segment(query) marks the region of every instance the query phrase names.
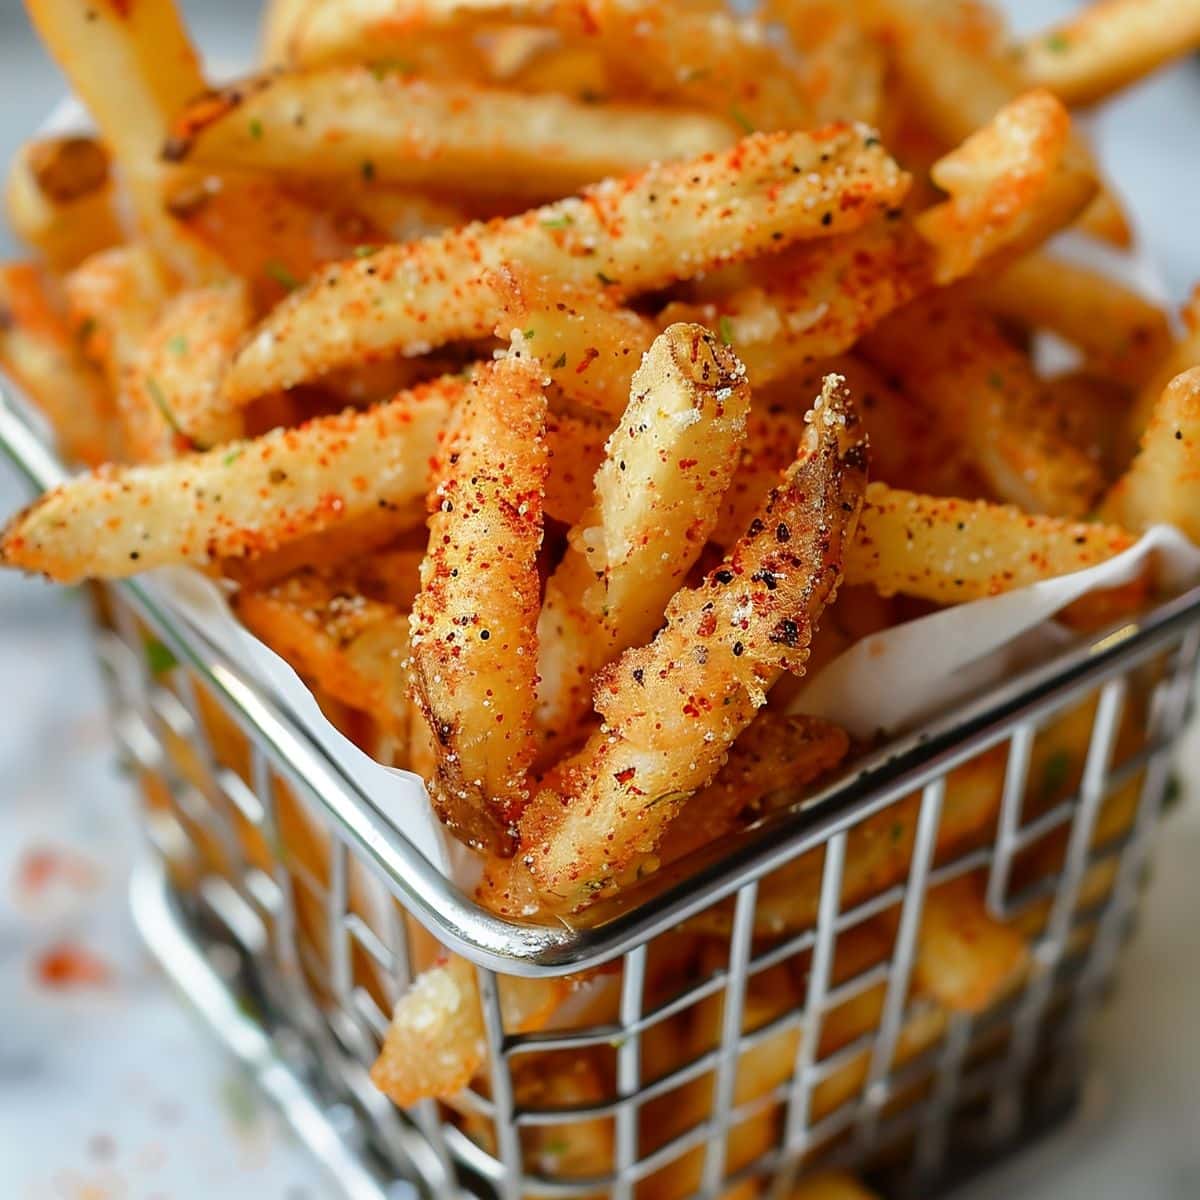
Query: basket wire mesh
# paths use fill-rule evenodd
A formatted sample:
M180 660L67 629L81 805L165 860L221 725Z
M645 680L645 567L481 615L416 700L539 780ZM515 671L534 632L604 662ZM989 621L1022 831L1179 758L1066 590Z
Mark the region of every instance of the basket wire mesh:
M753 1187L778 1197L814 1161L871 1169L892 1195L925 1194L1050 1123L1072 1100L1087 1017L1105 993L1130 926L1171 774L1171 750L1187 718L1200 643L1200 589L1166 602L1140 620L1076 648L864 761L820 794L782 808L711 855L658 877L582 927L521 925L492 916L434 872L391 820L331 764L295 722L157 600L152 583L128 582L103 589L97 644L111 686L115 739L143 793L150 861L135 884L138 917L153 947L356 1200L386 1196L393 1180L412 1179L433 1196L470 1188L503 1198L723 1196ZM396 1000L442 945L475 962L487 1044L484 1068L455 1101L397 1110L367 1078ZM924 905L931 890L968 875L979 880L990 913L1028 936L1031 963L1019 982L983 1011L949 1008L916 983ZM570 974L585 978L550 1028L521 1032L506 1018L505 992L517 980ZM0 408L0 441L29 477L46 487L61 473L22 416ZM899 868L862 887L860 863L891 831ZM1075 730L1078 760L1045 775L1062 729ZM787 915L792 898L811 884L811 919ZM981 778L988 780L984 818L964 824ZM888 935L873 957L857 950L883 927Z

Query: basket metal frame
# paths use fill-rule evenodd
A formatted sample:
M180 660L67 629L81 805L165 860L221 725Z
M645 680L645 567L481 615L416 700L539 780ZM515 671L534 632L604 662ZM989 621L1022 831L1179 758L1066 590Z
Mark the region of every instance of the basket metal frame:
M861 761L847 777L725 842L719 859L702 856L657 877L579 926L524 924L495 917L441 875L287 712L169 610L148 579L112 584L119 632L100 639L118 700L117 738L127 756L147 770L162 770L164 731L197 744L230 808L272 837L271 776L277 774L322 812L334 837L328 881L305 880L326 913L334 1012L324 1011L301 981L290 878L281 863L275 879L242 863L236 880L206 879L202 899L249 961L270 957L289 983L279 1000L286 1023L309 1044L325 1077L336 1080L364 1114L373 1143L396 1171L409 1171L436 1194L446 1194L458 1163L503 1198L634 1197L640 1180L691 1151L703 1153L698 1195L715 1197L751 1174L771 1181L780 1196L807 1154L834 1142L833 1161L860 1162L908 1137L914 1142L909 1184L924 1188L951 1170L951 1122L965 1103L984 1101L980 1144L1007 1146L1031 1124L1025 1082L1049 1050L1059 1077L1044 1090L1059 1101L1072 1087L1077 1046L1086 1020L1110 978L1133 911L1168 777L1172 747L1186 719L1200 646L1200 587L1068 650ZM374 930L350 904L353 874L364 870L441 942L476 963L488 1041L489 1091L467 1089L459 1104L495 1131L491 1150L474 1142L429 1101L402 1117L368 1087L363 1072L386 1028L387 1016L353 979L354 948L372 956L400 995L412 970L402 921ZM923 1002L909 994L915 947L927 890L962 873L987 870L989 908L1005 918L1049 897L1051 914L1033 947L1034 967L1025 989L983 1016L951 1015L943 1038L910 1062L896 1064L898 1041ZM504 1027L496 975L545 977L588 970L621 960L619 1021L577 1030L516 1034ZM655 938L723 900L733 905L726 964L655 1010L643 1011L647 948ZM922 799L908 877L867 902L840 908L848 835L857 824L918 791ZM942 863L933 856L948 772L1003 742L1010 746L994 843ZM1021 816L1031 750L1039 725L1094 692L1099 698L1078 793L1027 823ZM521 1055L615 1044L616 1095L602 1103L530 1110L517 1103L512 1072ZM772 871L819 847L825 847L817 925L756 953L753 931L759 882ZM604 1177L566 1180L526 1166L521 1131L592 1119L613 1122L614 1169ZM719 1045L657 1081L641 1079L640 1038L650 1026L717 993L724 996ZM647 1154L639 1152L639 1109L647 1102L706 1074L714 1081L710 1116ZM743 1006L751 977L802 954L811 956L804 1004L756 1030L744 1028ZM835 986L830 977L838 936L895 905L900 920L892 959ZM739 1056L786 1029L803 1029L790 1079L770 1095L736 1103ZM1163 653L1172 661L1154 693L1146 748L1113 770L1112 756L1132 671ZM28 416L0 395L0 444L34 486L50 488L65 475ZM195 705L193 678L211 693L247 736L252 749L252 788L215 760ZM820 1022L837 1005L882 983L886 991L878 1028L826 1058L817 1057ZM1012 864L1020 851L1056 828L1070 829L1062 871L1016 897L1008 894ZM744 1168L726 1170L726 1134L771 1104L783 1109L777 1148ZM1093 829L1104 800L1139 774L1143 780L1134 826L1105 846L1094 845ZM841 1066L865 1053L868 1065L860 1096L814 1121L815 1090ZM182 664L174 690L155 684L133 623L147 624ZM213 809L184 785L177 800L183 816L208 824L238 858L236 843ZM1078 901L1085 874L1100 862L1115 862L1115 883L1102 901L1081 912ZM995 1030L1006 1030L1008 1054L973 1066L971 1049ZM923 1080L930 1091L922 1102L894 1111L894 1101ZM1084 951L1072 950L1072 937L1084 925L1093 933Z

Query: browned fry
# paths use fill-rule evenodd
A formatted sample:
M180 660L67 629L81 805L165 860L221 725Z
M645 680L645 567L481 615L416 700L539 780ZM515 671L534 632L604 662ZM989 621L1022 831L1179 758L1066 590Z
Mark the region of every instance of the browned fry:
M392 736L407 741L410 710L407 662L409 641L407 616L389 604L369 599L357 592L349 580L324 577L312 571L303 571L265 591L241 590L234 600L234 609L247 627L321 689L351 707L368 713L380 728Z
M849 749L849 740L844 731L829 722L809 716L793 716L766 710L758 715L734 743L727 760L711 783L691 796L667 830L658 857L669 863L729 833L741 822L760 812L765 798L774 793L796 794L839 764Z
M648 646L628 651L598 679L596 702L605 724L561 773L562 792L543 791L530 806L521 823L521 855L548 902L571 909L612 888L643 854L650 853L686 798L717 775L732 743L765 701L767 692L784 671L802 672L814 626L839 581L842 544L853 535L866 469L858 422L839 378L830 377L812 412L800 458L766 500L745 536L697 588L679 592L667 608L665 626Z
M1045 402L1042 387L1029 359L1004 336L993 317L972 308L962 297L952 293L935 293L883 321L862 343L862 352L877 365L892 373L909 393L920 398L959 439L959 454L979 472L994 496L1032 512L1078 517L1090 512L1105 483L1098 464L1064 436L1053 407Z
M868 486L857 536L846 553L846 578L848 583L871 583L885 595L900 593L945 605L984 598L1095 565L1130 547L1136 539L1124 528L1024 513L1015 507L914 494L877 483ZM1134 590L1144 597L1144 585Z
M607 181L573 198L507 219L473 225L332 267L280 305L243 349L226 378L226 392L235 403L310 379L341 365L389 353L420 354L456 339L488 337L498 316L495 294L483 279L483 270L516 261L565 283L608 287L615 297L628 297L789 242L853 230L903 197L908 181L867 131L837 126L814 132L752 136L724 153L655 168L622 180Z
M502 853L528 796L526 773L534 757L533 716L536 681L536 629L540 585L536 561L542 538L542 502L549 459L544 438L546 404L537 369L527 362L505 358L481 370L466 390L447 435L439 481L431 499L430 546L412 616L412 671L418 708L435 737L439 768L430 793L441 818L464 842Z
M1171 340L1166 315L1159 306L1100 272L1060 258L1034 254L1018 261L998 275L981 281L976 293L981 303L994 313L1025 328L1050 330L1082 351L1090 367L1129 385L1139 385L1169 350Z
M615 305L603 291L556 285L518 267L508 267L492 277L492 284L503 307L503 316L495 331L497 337L512 341L512 354L534 358L567 398L614 418L623 413L628 402L632 377L656 333L653 323L628 309Z
M59 486L10 522L0 543L0 557L8 565L41 572L59 581L121 577L157 566L259 556L306 535L317 534L380 508L402 510L415 504L427 491L430 465L450 409L463 391L463 380L451 377L418 388L376 408L319 418L295 429L278 429L254 441L237 443L155 465L97 471Z
M1184 330L1182 335L1163 357L1140 389L1130 413L1125 432L1127 443L1131 451L1137 444L1149 423L1163 391L1176 376L1200 364L1200 285L1197 285L1183 306L1180 315Z
M80 354L78 345L53 301L48 278L33 264L15 263L0 266L0 366L45 414L68 461L94 466L114 457L115 434L111 401L100 378Z

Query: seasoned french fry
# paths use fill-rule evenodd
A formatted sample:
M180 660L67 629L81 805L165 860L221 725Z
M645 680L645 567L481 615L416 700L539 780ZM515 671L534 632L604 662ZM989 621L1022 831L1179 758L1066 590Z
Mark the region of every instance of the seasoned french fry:
M630 310L616 306L604 294L575 287L556 287L519 268L507 268L490 279L503 308L503 316L495 331L498 338L512 340L512 354L534 358L567 398L612 417L622 415L628 403L633 375L655 336L654 324Z
M1029 80L1049 88L1070 105L1091 105L1172 60L1200 47L1200 4L1193 0L1094 0L1066 22L1027 39L1020 48L1020 66Z
M762 801L770 794L783 791L794 794L835 767L846 756L850 741L842 729L818 718L765 711L759 714L734 743L727 760L711 784L692 795L666 832L658 857L668 863L712 842L736 828L739 822L762 808Z
M977 470L996 497L1029 511L1080 518L1091 510L1105 483L1098 464L1064 436L1054 409L1045 402L1042 387L1027 356L1008 341L991 316L973 309L959 296L936 292L882 322L862 343L863 354L900 380L907 392L920 396L946 427L960 434L959 454Z
M533 723L537 665L535 652L539 582L536 561L542 538L542 502L549 459L544 438L546 403L537 369L529 363L507 358L483 369L467 389L447 436L444 467L431 503L430 546L412 616L412 672L418 708L436 739L439 769L430 793L441 818L466 843L503 853L529 794L526 774L535 754Z
M1123 521L1129 528L1141 531L1155 523L1174 523L1194 541L1200 540L1200 366L1178 375L1166 387L1142 437L1139 451L1129 470L1114 486L1101 507L1102 518Z
M121 395L127 455L137 462L156 462L175 457L182 450L207 449L243 436L241 414L227 410L221 401L219 385L221 376L252 319L247 288L237 280L180 294L170 302L155 326L150 330L132 362Z
M87 257L121 241L122 232L116 211L107 152L99 141L79 134L33 140L22 146L9 164L5 195L5 206L9 226L17 237L36 250L51 268L62 273L76 266Z
M846 550L846 582L871 584L885 595L897 593L923 598L940 604L954 604L983 598L1098 564L1131 546L1136 538L1125 529L1114 525L1092 524L1024 513L1014 507L950 498L935 498L871 483L867 490L857 537Z
M930 890L925 899L913 970L913 986L923 995L930 996L949 1011L980 1013L992 1006L1020 981L1029 964L1029 950L1020 934L994 920L987 911L979 883L974 877L964 876Z
M521 855L548 901L570 908L611 889L641 854L651 851L687 796L716 776L733 741L765 701L767 691L784 671L802 672L813 627L839 581L842 544L853 536L864 479L865 455L850 402L837 377L830 377L813 411L801 457L767 499L745 536L697 588L679 592L667 608L665 625L650 645L626 652L598 681L596 701L606 725L562 771L566 807L559 793L544 791L532 802L521 822Z
M624 297L661 287L676 279L794 241L851 230L902 197L908 181L867 132L833 126L813 134L760 135L748 138L727 152L692 162L663 166L507 220L469 226L438 237L382 250L366 260L337 264L277 308L237 358L225 381L228 395L235 402L294 385L343 364L387 353L418 354L455 339L488 336L498 316L494 293L481 281L481 270L516 261L575 285L604 284L614 296Z
M380 1055L370 1072L373 1083L396 1103L404 1107L430 1097L447 1098L462 1090L478 1074L485 1061L487 1043L475 966L454 954L421 974L398 1002ZM499 980L501 1012L507 1032L527 1032L540 1028L554 1011L570 986L564 979L526 979L506 976Z
M462 393L463 382L455 377L420 387L374 409L319 418L295 429L278 429L254 441L233 444L155 465L93 472L56 488L10 523L0 543L0 558L9 565L42 572L59 581L120 577L157 566L259 556L300 537L333 527L380 508L404 510L426 495L430 464L451 406Z
M166 134L168 118L205 87L196 54L172 0L132 4L97 4L89 0L28 0L26 9L45 46L67 77L75 94L84 102L102 137L123 170L142 231L173 269L194 284L223 276L224 268L168 216L161 203L171 170L159 162L158 153Z
M546 434L550 463L544 502L546 516L567 526L576 525L592 502L594 476L604 458L608 428L595 422L566 414L550 413L547 417Z
M115 456L112 404L99 377L82 357L62 315L55 308L45 275L33 264L16 263L0 266L0 368L7 372L45 414L67 459L93 467Z
M702 551L715 522L718 499L728 487L744 434L750 395L743 366L714 336L700 326L674 325L657 338L634 377L628 407L608 443L605 459L596 474L594 503L568 534L569 548L547 585L538 627L538 727L543 737L570 740L581 718L590 710L593 673L628 647L648 641L662 621L664 610Z
M1182 308L1181 317L1184 333L1166 354L1140 389L1134 405L1130 412L1125 433L1129 448L1135 447L1149 423L1163 391L1176 376L1200 364L1200 286L1196 286Z
M727 122L708 115L625 105L596 106L556 95L534 96L462 84L416 79L359 66L248 79L196 100L176 117L166 153L170 160L223 169L254 169L336 179L365 178L383 183L438 187L539 199L560 195L611 175L622 175L653 163L692 158L728 147L738 134Z
M1140 384L1169 350L1171 340L1166 316L1160 307L1102 273L1060 258L1037 254L1023 258L998 275L982 280L975 291L981 303L995 314L1029 328L1049 329L1081 350L1093 368L1131 385Z
M234 599L235 610L248 628L305 676L313 679L321 689L351 707L364 711L386 732L407 742L410 713L408 673L406 667L409 648L408 617L387 603L370 600L354 590L347 580L325 578L311 571L303 571L263 592L242 589Z

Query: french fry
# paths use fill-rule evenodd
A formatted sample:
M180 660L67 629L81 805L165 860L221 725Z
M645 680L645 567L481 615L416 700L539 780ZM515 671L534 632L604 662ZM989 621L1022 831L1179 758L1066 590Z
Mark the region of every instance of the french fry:
M546 434L550 465L544 502L546 516L567 526L575 525L592 502L594 476L604 458L608 428L596 422L563 413L549 413L547 417Z
M207 449L239 438L244 432L240 413L228 411L221 402L219 384L224 370L252 320L248 289L238 280L182 293L171 300L133 358L122 393L121 404L126 430L126 453L136 462L159 462L186 450Z
M301 675L313 679L321 689L351 707L366 712L386 732L407 742L410 713L407 664L409 645L407 616L388 604L367 599L353 588L348 580L325 578L311 571L303 571L263 592L242 589L234 599L234 609L249 629L296 668Z
M996 275L980 281L975 294L987 310L1030 329L1048 329L1080 349L1093 369L1132 385L1140 384L1169 350L1171 340L1166 316L1159 306L1097 271L1057 257L1035 254L1023 258Z
M1020 934L994 920L987 911L979 883L974 877L964 876L930 890L925 899L913 968L913 986L920 994L931 997L950 1012L983 1013L1016 986L1029 966L1029 950Z
M542 539L542 502L549 459L544 438L546 400L534 365L508 358L483 369L467 389L447 436L444 467L431 502L430 552L422 568L421 588L412 611L412 676L419 710L435 737L439 769L430 794L442 820L466 843L503 853L528 795L527 773L536 749L533 731L536 673L535 641L540 584L536 563Z
M1132 529L1143 530L1156 523L1174 523L1195 542L1200 540L1200 366L1178 375L1166 387L1142 437L1139 451L1128 471L1113 487L1101 507L1101 518L1121 521Z
M1067 21L1025 40L1020 47L1020 64L1027 78L1054 91L1065 103L1075 106L1089 105L1138 80L1169 61L1200 47L1200 4L1194 0L1094 0Z
M122 233L115 206L107 152L99 141L79 134L33 140L22 146L9 164L5 195L5 206L9 225L15 235L32 248L54 271L63 272L76 266L86 258L121 241Z
M451 407L461 394L463 382L455 377L424 386L373 409L318 418L296 429L278 429L254 441L236 443L155 465L97 471L59 486L11 521L0 543L0 560L65 582L86 578L117 578L158 566L260 556L301 537L334 527L378 509L410 510L413 525L420 521L416 505L427 491L430 464Z
M0 265L0 369L9 374L45 415L67 460L93 467L115 456L112 403L100 378L83 358L63 316L57 311L45 274L32 264L16 263Z
M729 151L692 162L663 166L510 219L469 226L438 237L382 250L368 259L337 264L279 306L242 351L226 378L226 392L235 403L310 379L340 365L387 353L416 354L457 339L488 336L497 318L495 295L481 280L481 271L514 261L579 286L604 284L616 298L659 288L676 279L789 242L853 229L902 197L907 180L866 132L833 126L813 134L760 135L746 139Z
M800 458L766 500L745 536L697 588L679 592L668 606L665 625L650 645L627 652L598 681L595 702L606 724L563 769L563 795L544 790L528 808L521 822L521 856L548 902L570 908L609 890L642 855L652 850L686 798L716 776L734 739L748 724L783 671L802 672L813 627L839 581L842 547L853 535L864 480L865 456L851 405L838 377L830 377L814 408Z
M541 368L567 398L611 417L619 417L628 406L632 376L655 338L655 324L630 310L616 306L603 293L570 287L557 287L518 267L504 269L490 278L504 314L494 333L503 340L511 339L513 355L536 358Z
M193 283L207 282L226 273L220 264L171 220L161 204L171 170L159 162L158 153L166 134L168 118L205 87L198 60L173 1L130 4L96 4L89 0L28 0L26 9L44 45L66 75L74 93L83 101L108 147L123 170L141 230L171 268Z
M1112 480L1129 464L1130 454L1126 430L1134 400L1128 389L1110 377L1092 372L1087 367L1043 380L1043 392L1047 403L1054 411L1057 424L1063 436L1099 465L1106 480Z
M654 342L633 378L628 407L608 442L606 457L596 473L594 502L569 533L567 553L547 583L538 629L538 673L541 680L536 718L542 737L570 740L581 718L589 711L594 672L629 647L650 640L662 620L664 610L702 551L716 519L717 500L727 489L744 435L750 395L742 365L713 335L699 326L673 325Z
M776 792L799 793L813 781L836 767L849 751L849 739L843 730L821 719L766 711L759 714L733 744L727 761L710 784L692 795L665 833L659 857L669 863L735 830L740 821L761 810L764 798Z
M356 179L542 199L570 192L608 176L623 175L653 163L693 158L729 147L738 134L727 122L701 113L672 113L645 106L588 104L557 95L535 96L456 83L415 79L359 65L245 80L196 100L176 117L166 151L169 160L218 169L252 169L331 179Z
M871 483L867 489L857 536L846 553L846 582L871 584L885 595L899 593L943 604L956 604L1001 593L1098 564L1128 548L1136 538L1121 526L1085 523L1025 513L1014 507L954 498L935 498Z
M1163 391L1176 376L1200 364L1200 286L1196 286L1181 309L1183 332L1139 390L1135 403L1131 409L1125 432L1130 451L1137 445L1152 417Z
M946 427L959 433L959 454L976 469L996 497L1029 511L1080 518L1091 510L1105 483L1098 464L1064 436L1054 409L1046 402L1040 382L1027 356L1006 339L993 317L971 308L960 296L936 292L882 322L862 343L862 352L871 361L894 375L911 395L919 395Z
M485 1063L487 1038L481 1009L476 967L454 954L420 974L397 1004L380 1055L370 1071L373 1084L403 1108L430 1097L449 1098L466 1087L478 1074ZM528 1032L540 1028L555 1010L571 985L564 979L526 979L505 976L499 979L502 1020L508 1033Z

